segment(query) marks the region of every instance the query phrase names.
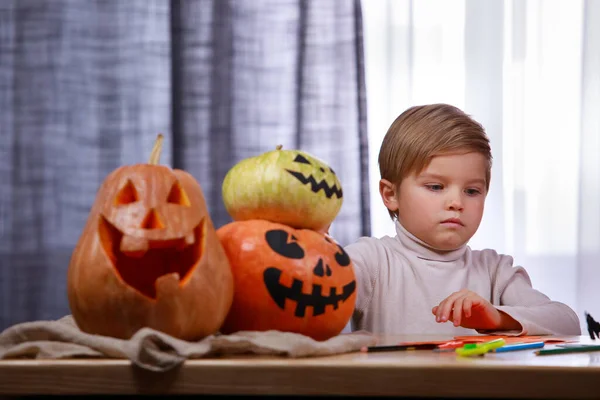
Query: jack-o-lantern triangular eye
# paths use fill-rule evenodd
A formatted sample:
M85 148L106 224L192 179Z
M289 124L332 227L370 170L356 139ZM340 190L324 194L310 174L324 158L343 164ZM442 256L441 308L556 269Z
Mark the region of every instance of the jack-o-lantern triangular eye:
M127 180L126 184L121 188L117 195L115 199L115 205L119 206L120 205L124 205L136 202L139 200L139 197L136 189L131 180Z
M310 161L303 156L299 154L298 154L293 161L295 162L307 164L311 164Z
M179 182L175 182L172 187L167 198L167 202L184 206L189 207L190 203L188 196L180 185Z

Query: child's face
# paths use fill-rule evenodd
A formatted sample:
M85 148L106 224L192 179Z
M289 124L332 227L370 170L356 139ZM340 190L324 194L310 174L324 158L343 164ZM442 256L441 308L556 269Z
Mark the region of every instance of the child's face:
M396 193L399 221L408 231L431 246L441 250L452 250L466 243L476 233L482 218L485 199L487 194L485 181L487 164L485 157L481 153L472 152L461 154L445 154L434 157L428 166L418 174L413 173L404 179Z

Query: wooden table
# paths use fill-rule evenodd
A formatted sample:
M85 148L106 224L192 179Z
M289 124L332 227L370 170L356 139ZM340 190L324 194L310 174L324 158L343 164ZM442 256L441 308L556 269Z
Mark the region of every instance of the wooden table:
M46 360L0 360L0 397L37 394L215 394L336 395L393 396L398 397L527 398L559 399L600 398L600 352L537 356L531 350L493 354L472 358L457 357L452 353L438 353L427 350L366 353L358 352L326 357L295 359L280 357L244 356L190 360L178 369L163 373L155 373L135 368L126 360L95 360L77 359L56 361ZM451 339L438 336L424 337L401 336L393 340ZM588 337L574 337L584 343L593 343Z

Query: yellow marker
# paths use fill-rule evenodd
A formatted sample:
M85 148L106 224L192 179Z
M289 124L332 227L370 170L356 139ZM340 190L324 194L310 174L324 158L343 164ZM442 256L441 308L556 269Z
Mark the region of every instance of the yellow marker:
M494 349L504 346L507 342L502 338L494 340L488 342L482 343L465 344L462 348L456 348L455 351L457 355L462 356L473 356L482 355Z

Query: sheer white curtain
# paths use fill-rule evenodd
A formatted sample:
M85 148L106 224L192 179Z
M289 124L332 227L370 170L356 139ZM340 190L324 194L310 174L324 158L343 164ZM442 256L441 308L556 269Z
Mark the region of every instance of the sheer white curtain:
M484 125L491 140L494 159L491 187L481 228L469 244L475 249L493 248L500 252L513 255L516 263L527 268L535 287L554 299L566 303L575 309L584 325L583 314L584 309L600 319L600 295L595 296L595 286L600 283L600 0L364 0L362 4L364 21L370 162L372 231L374 236L394 235L394 229L377 191L379 176L377 157L382 138L394 118L411 105L445 101L460 107Z

